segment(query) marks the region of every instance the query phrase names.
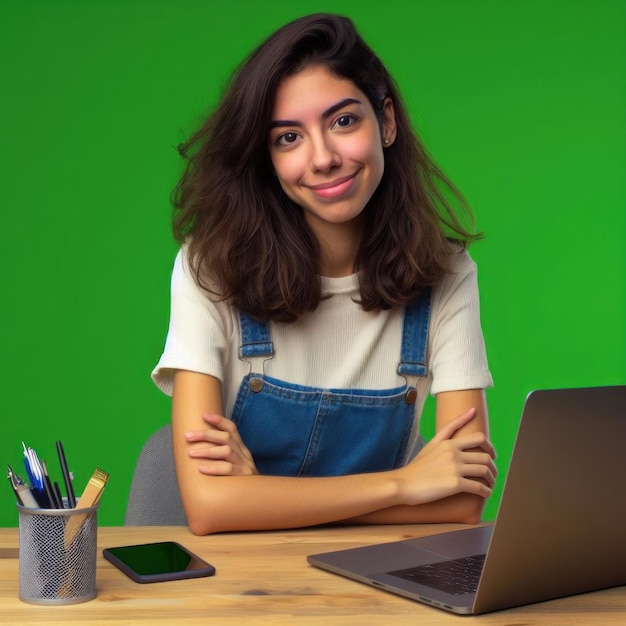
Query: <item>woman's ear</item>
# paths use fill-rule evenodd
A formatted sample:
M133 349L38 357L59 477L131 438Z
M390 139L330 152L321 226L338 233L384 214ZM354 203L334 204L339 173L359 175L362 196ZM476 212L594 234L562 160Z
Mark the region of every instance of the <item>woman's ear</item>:
M396 136L396 129L397 131L395 112L393 102L390 97L386 97L383 103L382 143L384 147L388 147L394 143Z

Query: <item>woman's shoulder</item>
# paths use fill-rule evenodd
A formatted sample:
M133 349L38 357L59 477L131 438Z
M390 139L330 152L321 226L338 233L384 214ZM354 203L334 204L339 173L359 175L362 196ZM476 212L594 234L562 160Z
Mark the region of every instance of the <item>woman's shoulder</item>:
M190 261L188 247L184 244L178 251L175 257L172 270L171 281L171 286L173 294L184 294L188 295L203 296L202 291L197 281L194 277Z
M215 282L205 277L198 271L190 258L188 245L183 244L178 251L174 260L171 279L171 289L172 303L177 305L180 310L194 309L198 312L202 311L215 319L221 320L220 324L230 326L236 314L232 306L219 296L219 291Z
M477 272L477 265L466 248L456 244L451 244L450 249L450 262L448 271L445 276L464 276Z
M211 300L216 300L216 295L218 291L216 282L204 272L202 266L198 264L197 259L192 258L190 248L187 243L183 243L179 249L174 260L172 275L172 284L176 283L188 290Z
M458 298L464 299L474 297L470 295L477 290L477 265L467 250L455 244L451 249L449 266L440 283L435 287L434 294L436 300L440 306L445 306L446 303Z

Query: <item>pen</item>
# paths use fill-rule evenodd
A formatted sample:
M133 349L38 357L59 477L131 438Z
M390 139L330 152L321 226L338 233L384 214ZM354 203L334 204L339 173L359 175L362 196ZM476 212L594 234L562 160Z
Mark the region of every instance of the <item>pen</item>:
M47 466L45 460L42 459L40 462L43 472L44 485L46 492L52 506L52 508L61 509L63 508L63 504L62 499L58 497L57 493L53 487L52 483L49 477Z
M60 508L66 508L64 501L63 503L63 498L58 482L54 481L52 485L55 496L57 500L60 504Z
M8 478L19 503L23 506L30 508L39 508L39 505L29 487L21 478L21 477L14 473L10 465L8 465Z
M67 494L68 504L68 508L76 508L76 501L72 483L71 475L69 471L67 461L62 443L59 439L56 444L60 465Z
M24 465L30 482L33 488L36 489L38 488L38 480L34 473L34 469L31 465L31 460L29 450L26 446L22 440L23 451L24 457Z
M54 502L44 479L44 474L43 469L35 451L30 447L27 448L22 441L24 452L24 464L33 488L34 493L42 508L54 508Z

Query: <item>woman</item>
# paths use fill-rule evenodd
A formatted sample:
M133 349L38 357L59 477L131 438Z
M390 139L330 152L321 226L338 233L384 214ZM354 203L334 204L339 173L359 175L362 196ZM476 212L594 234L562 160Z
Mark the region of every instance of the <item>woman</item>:
M444 187L463 200L427 156L412 130L402 100L388 72L345 17L312 14L285 25L260 45L240 66L215 112L180 151L189 161L175 193L175 234L182 247L173 270L170 326L165 351L152 377L162 390L172 394L172 423L177 474L189 527L196 535L229 530L268 529L334 523L478 522L496 477L484 392L491 383L480 326L475 266L464 249L475 236L466 231L445 199ZM436 396L436 436L422 448L418 420L428 391Z

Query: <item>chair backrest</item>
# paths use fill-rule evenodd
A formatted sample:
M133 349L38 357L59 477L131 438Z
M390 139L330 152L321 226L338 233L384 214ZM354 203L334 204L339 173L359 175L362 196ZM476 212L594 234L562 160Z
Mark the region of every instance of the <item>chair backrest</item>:
M171 424L159 429L148 438L139 455L135 468L128 499L124 524L131 526L187 525L187 523L177 482L173 454Z

